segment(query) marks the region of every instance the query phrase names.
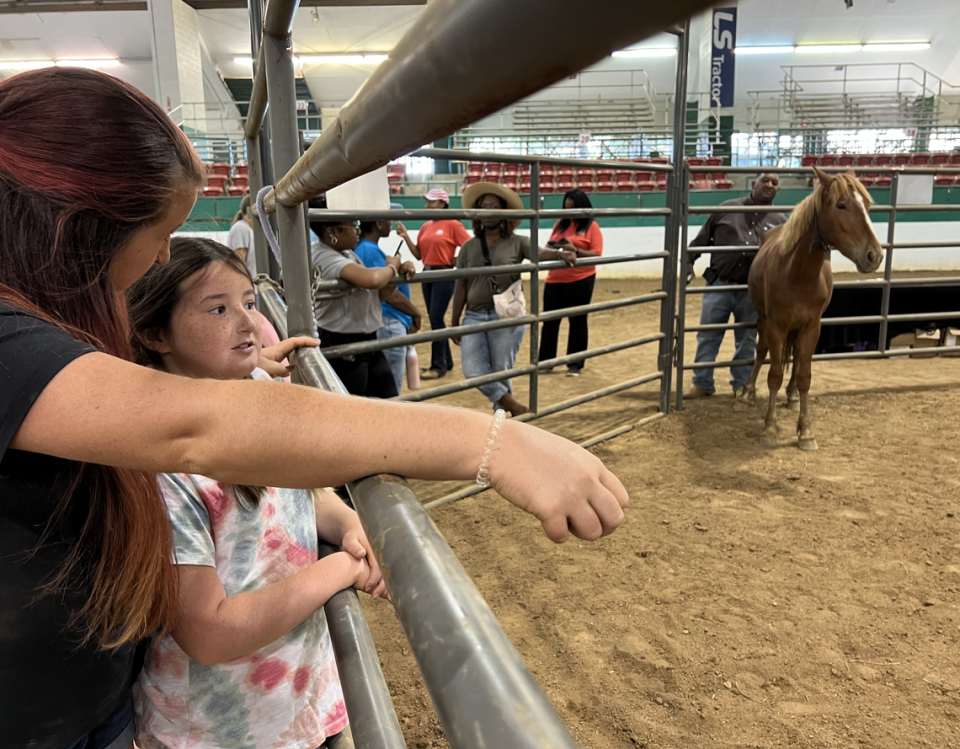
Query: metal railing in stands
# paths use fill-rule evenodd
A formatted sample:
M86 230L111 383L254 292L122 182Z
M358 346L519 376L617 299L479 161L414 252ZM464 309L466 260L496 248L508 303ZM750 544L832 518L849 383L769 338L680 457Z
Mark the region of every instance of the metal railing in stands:
M681 60L686 61L688 32L676 24L711 5L708 0L687 0L651 5L619 0L599 5L584 16L576 0L433 0L385 61L302 156L296 117L291 31L298 0L251 0L249 4L254 84L244 133L252 194L273 183L265 202L279 234L287 309L275 311L290 335L314 335L304 201L452 133L606 57L611 49L625 47L663 29L679 35ZM381 475L357 481L351 487L353 501L382 569L402 625L437 710L447 740L453 749L489 747L571 747L575 744L413 492L398 477ZM402 736L361 732L368 725L396 722L388 699L357 700L344 685L356 746L363 748L404 746ZM304 382L336 392L339 385L322 353L307 349L295 355ZM377 656L355 617L343 616L341 623L354 655L375 661ZM675 285L676 233L666 232L664 299ZM254 240L258 267L279 278L258 225ZM577 18L582 43L561 51L550 41L568 31L570 18ZM670 380L670 337L663 335L658 379ZM680 187L673 179L668 223L679 205ZM363 677L377 682L373 691L382 696L382 676L370 668ZM347 680L344 643L335 641L335 653ZM686 64L678 64L678 80L686 81ZM669 324L673 311L662 305L661 316ZM274 296L261 284L261 300ZM533 234L536 239L538 216L533 214Z
M896 243L895 236L898 213L915 213L960 212L960 205L949 204L905 205L898 202L900 175L927 175L932 177L938 174L960 175L958 167L924 167L856 167L857 173L886 174L891 176L889 204L870 206L870 213L888 213L886 242L880 242L885 251L883 278L835 282L834 288L882 287L881 304L879 314L821 319L824 326L879 323L878 350L816 354L812 359L824 361L847 359L879 359L903 353L888 350L888 331L890 322L920 322L960 318L960 311L890 315L890 296L892 287L960 284L960 277L943 277L928 279L892 279L894 249L960 248L960 242ZM676 353L676 409L683 408L683 371L700 368L706 369L753 364L753 360L734 360L698 363L688 363L685 358L685 339L688 332L748 329L757 327L752 323L733 323L702 325L686 325L686 303L688 294L694 295L747 290L747 285L688 287L681 282L677 296ZM725 213L755 213L757 208L750 206L691 206L686 198L681 209L680 268L684 273L688 263L688 253L692 250L702 253L756 251L754 246L690 247L688 242L689 216ZM752 174L765 173L814 175L813 169L801 167L723 167L728 174ZM715 167L694 167L684 164L684 175L716 171ZM789 214L796 206L774 205L772 210ZM848 167L822 168L827 173L849 171ZM689 180L681 179L686 186Z

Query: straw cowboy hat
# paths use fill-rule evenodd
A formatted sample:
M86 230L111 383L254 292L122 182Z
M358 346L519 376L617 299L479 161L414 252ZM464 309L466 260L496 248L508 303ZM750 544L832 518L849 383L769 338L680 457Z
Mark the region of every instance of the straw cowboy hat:
M506 202L507 209L514 210L524 210L525 207L521 198L515 191L500 184L485 182L480 182L467 187L464 191L462 197L462 205L465 210L475 209L481 198L485 195L491 194L499 197ZM521 224L523 220L511 220L510 224L514 230Z

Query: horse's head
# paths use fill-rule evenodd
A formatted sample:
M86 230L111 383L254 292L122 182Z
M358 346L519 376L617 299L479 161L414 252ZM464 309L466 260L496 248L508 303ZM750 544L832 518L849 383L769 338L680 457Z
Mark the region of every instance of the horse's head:
M830 175L814 167L819 183L815 191L818 231L823 241L836 249L853 262L861 273L868 273L877 270L883 260L883 251L870 220L868 210L873 200L852 171Z

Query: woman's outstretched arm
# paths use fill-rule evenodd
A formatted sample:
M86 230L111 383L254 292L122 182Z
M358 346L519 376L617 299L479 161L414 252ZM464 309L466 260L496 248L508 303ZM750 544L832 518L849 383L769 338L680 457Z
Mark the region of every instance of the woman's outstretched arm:
M151 370L101 353L91 353L68 364L44 389L16 434L10 447L79 461L161 472L195 473L233 484L306 488L336 485L372 474L389 473L429 480L471 479L476 476L492 421L491 416L474 411L421 404L406 404L325 393L306 387L259 381L222 381L189 379ZM581 538L594 539L613 531L622 520L627 494L617 478L596 457L568 441L544 431L507 420L488 471L492 485L504 498L539 518L551 540L565 541L569 530Z

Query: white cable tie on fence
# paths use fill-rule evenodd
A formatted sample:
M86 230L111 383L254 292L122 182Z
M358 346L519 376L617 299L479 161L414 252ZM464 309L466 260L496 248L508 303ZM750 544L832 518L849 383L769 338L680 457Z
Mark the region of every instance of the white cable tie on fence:
M269 185L263 187L258 193L256 198L257 212L267 242L274 255L279 266L282 268L282 263L280 247L277 239L264 207L264 200L266 195L273 189L273 185Z

